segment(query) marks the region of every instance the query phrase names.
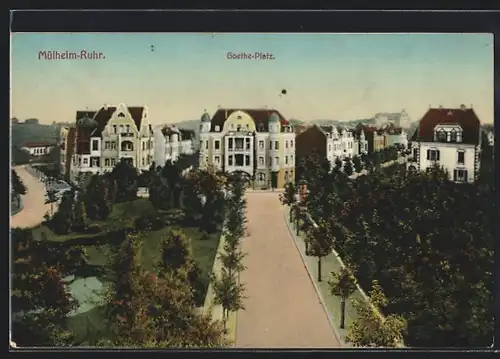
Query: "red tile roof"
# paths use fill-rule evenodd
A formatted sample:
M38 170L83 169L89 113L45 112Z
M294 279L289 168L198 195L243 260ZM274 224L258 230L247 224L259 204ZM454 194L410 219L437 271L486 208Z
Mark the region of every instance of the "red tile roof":
M420 121L416 130L411 139L411 141L425 142L434 142L434 128L439 124L459 124L463 130L463 135L461 143L477 145L479 143L480 125L480 121L473 109L469 108L448 109L442 108L430 108Z
M251 116L254 120L255 125L258 132L268 132L268 120L270 115L274 112L277 114L280 119L280 122L282 126L288 125L289 123L279 111L272 109L218 109L212 118L211 123L211 131L215 131L215 126L220 126L221 130L225 122L228 117L234 112L238 111L242 111L246 113ZM263 124L263 130L259 130L261 129Z

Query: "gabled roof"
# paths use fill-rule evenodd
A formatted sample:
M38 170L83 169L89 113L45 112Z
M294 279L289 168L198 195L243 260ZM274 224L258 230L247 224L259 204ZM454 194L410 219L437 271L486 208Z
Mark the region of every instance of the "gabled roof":
M55 145L55 143L54 142L42 141L35 142L37 141L35 141L31 142L28 142L24 143L21 147L31 148L40 147L50 147Z
M460 143L469 144L473 144L477 145L479 143L480 121L473 109L469 108L448 109L444 108L430 108L420 121L416 130L411 139L412 141L425 142L434 142L434 130L437 125L442 124L457 124L463 129L462 142Z
M215 126L220 126L221 129L229 116L233 113L237 111L241 111L246 113L252 117L256 126L257 132L268 132L269 125L268 122L269 118L274 111L279 118L280 122L282 126L289 125L288 121L284 117L279 111L272 109L218 109L212 118L211 123L211 131L215 133Z
M96 112L93 119L97 122L97 126L95 131L93 132L92 136L100 136L102 132L111 118L115 112L117 108L116 106L104 106ZM131 107L127 107L127 108L131 115L136 125L138 130L140 130L144 111L144 107L138 106Z

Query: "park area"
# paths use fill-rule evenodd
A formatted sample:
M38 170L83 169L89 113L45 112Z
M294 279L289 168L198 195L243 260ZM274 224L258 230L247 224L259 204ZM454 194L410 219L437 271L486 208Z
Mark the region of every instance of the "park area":
M220 233L205 235L197 227L184 227L176 217L179 211L156 211L147 199L140 198L129 202L115 204L108 218L104 221L91 221L88 226L91 233L71 233L59 235L50 230L46 225L41 225L33 229L33 235L35 240L45 240L58 243L69 249L73 246L81 246L86 254L86 265L79 269L77 276L68 281L70 290L73 296L79 299L79 308L70 317L70 326L75 335L75 340L79 345L103 335L105 330L102 326L101 314L99 306L99 291L104 291L113 256L123 239L121 230L134 225L138 219L156 216L161 221L151 230L146 230L141 233L141 244L139 258L139 263L145 270L154 271L161 259L161 245L164 238L173 229L180 229L191 241L193 259L200 271L199 281L195 287L195 301L198 306L203 306L211 272L219 241Z

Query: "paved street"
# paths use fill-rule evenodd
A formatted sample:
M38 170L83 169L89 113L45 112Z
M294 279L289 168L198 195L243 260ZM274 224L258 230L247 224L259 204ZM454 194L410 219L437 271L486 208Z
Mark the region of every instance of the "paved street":
M297 249L289 233L278 198L279 194L270 192L250 192L247 194L248 206L247 216L249 236L242 241L242 249L247 255L245 262L247 268L241 275L241 281L246 287L245 309L237 313L236 348L328 348L341 347L329 322Z
M23 197L24 205L24 209L16 215L11 216L10 226L11 228L22 227L32 227L41 223L45 214L50 210L50 205L45 205L45 194L46 192L44 184L29 173L27 171L24 166L16 166L14 169L22 180L28 192ZM56 209L57 204L54 204L54 212Z

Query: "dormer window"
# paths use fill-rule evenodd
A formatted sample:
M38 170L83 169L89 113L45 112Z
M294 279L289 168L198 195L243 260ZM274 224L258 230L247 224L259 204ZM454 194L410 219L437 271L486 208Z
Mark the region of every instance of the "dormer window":
M442 142L446 142L447 140L447 135L446 131L442 130L438 130L436 136L437 137L437 141Z
M215 132L220 132L220 127L221 126L217 125L215 127Z
M263 124L261 124L263 123L259 124L259 128L258 126L259 132L264 132L265 129Z
M240 120L242 119L242 116L238 115L240 116L237 116L237 119Z
M449 142L457 142L458 134L456 130L454 129L452 129L449 134L450 134Z

